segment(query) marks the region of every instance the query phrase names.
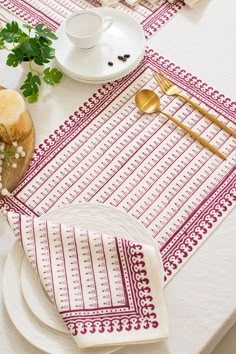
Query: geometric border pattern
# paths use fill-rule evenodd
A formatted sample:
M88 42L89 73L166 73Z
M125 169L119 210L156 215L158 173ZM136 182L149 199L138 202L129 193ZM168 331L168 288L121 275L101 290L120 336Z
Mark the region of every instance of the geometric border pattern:
M126 304L122 306L118 306L110 308L105 308L88 310L64 311L60 313L68 328L73 335L90 333L92 334L97 332L101 333L106 332L110 333L114 331L120 332L124 330L127 331L154 328L158 327L157 315L155 307L152 302L151 290L148 285L149 283L147 272L145 268L144 256L142 252L142 246L128 240L116 239L116 244L117 252L120 256L120 270L122 271L123 285L123 289L127 291L126 296Z

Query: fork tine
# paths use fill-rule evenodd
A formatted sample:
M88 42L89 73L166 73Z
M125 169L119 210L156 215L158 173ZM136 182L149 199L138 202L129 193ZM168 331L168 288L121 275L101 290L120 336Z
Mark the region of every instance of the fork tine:
M155 73L154 76L155 80L156 80L158 85L161 86L162 86L162 81L163 81L161 77L160 77L158 73Z
M168 90L168 85L166 85L166 83L163 77L158 74L160 73L156 73L155 72L154 77L156 80L162 91L164 91Z
M165 84L166 90L170 88L172 85L172 83L167 79L163 73L159 71L158 73L160 78L161 78L161 79L163 83L164 86Z
M168 79L167 78L165 75L166 74L163 74L160 70L159 73L158 71L159 75L165 83L168 88L169 88L174 84Z
M159 86L161 82L161 79L158 73L154 73L154 75L153 75L158 84Z

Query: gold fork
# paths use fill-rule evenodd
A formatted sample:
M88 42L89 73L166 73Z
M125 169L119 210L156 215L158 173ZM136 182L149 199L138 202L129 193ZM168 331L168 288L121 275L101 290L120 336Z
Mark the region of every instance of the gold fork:
M181 93L181 89L174 84L161 73L159 72L154 74L154 77L157 83L161 89L163 93L164 93L171 96L175 95L185 100L201 113L218 126L229 134L236 138L236 132L231 129L225 125L220 121L213 115L193 101L183 94Z

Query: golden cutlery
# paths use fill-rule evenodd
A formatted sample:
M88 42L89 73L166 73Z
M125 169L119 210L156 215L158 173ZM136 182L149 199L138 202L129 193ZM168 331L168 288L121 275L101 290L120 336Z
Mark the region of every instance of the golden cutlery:
M163 93L170 96L175 95L185 100L201 113L218 126L229 134L236 138L236 132L231 129L224 124L213 115L211 114L206 110L190 99L185 95L181 93L181 89L174 84L161 73L159 72L154 74L154 77L157 83L161 89Z
M212 152L221 158L225 160L226 160L226 157L213 146L210 144L203 138L193 131L187 126L169 114L160 110L160 100L156 93L153 91L147 89L143 89L136 93L135 97L135 101L136 105L140 110L141 111L147 113L151 113L158 112L164 115L190 135L204 146L206 147Z

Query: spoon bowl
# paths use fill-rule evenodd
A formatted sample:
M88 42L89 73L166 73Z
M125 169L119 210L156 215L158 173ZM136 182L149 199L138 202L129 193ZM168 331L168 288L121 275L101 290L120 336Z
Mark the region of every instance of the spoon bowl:
M141 111L145 113L152 113L160 111L160 100L158 96L154 91L147 89L143 89L136 93L135 100L136 105L140 110Z

